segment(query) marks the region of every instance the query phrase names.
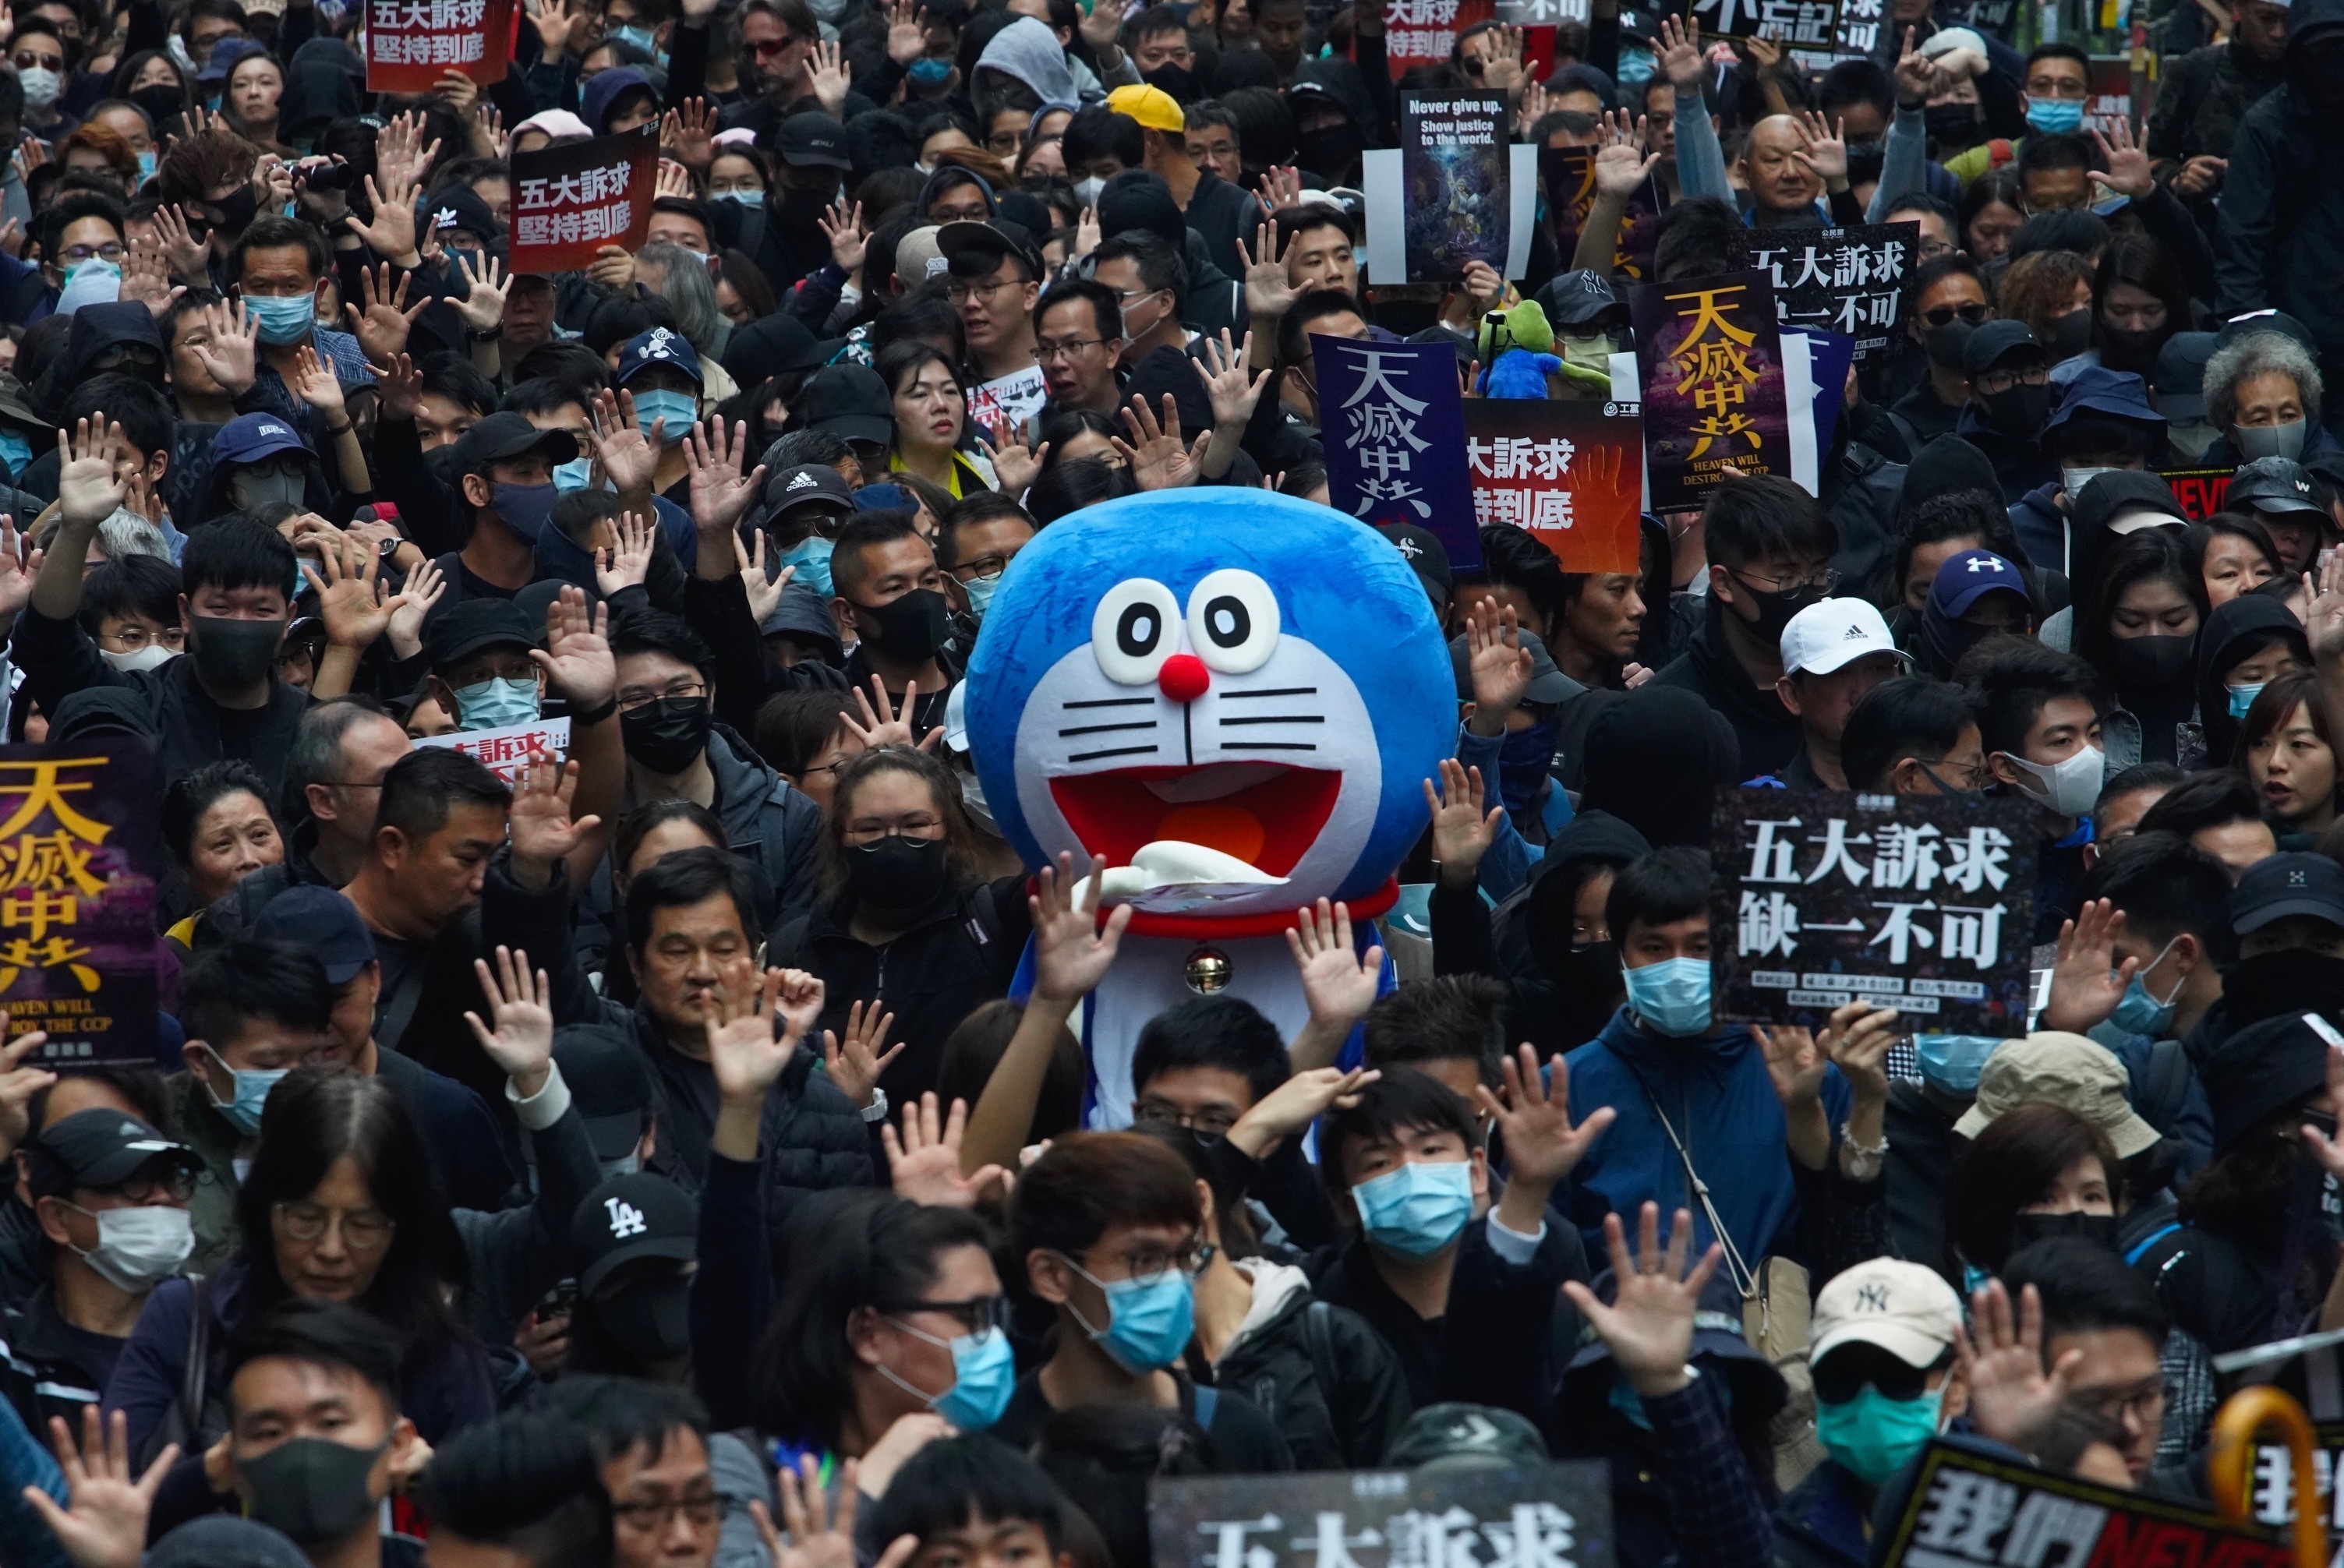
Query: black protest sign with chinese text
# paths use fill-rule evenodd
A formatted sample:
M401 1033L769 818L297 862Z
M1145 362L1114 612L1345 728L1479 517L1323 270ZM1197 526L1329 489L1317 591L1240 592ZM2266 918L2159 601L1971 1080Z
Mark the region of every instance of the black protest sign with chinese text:
M1969 798L1739 789L1722 792L1715 816L1711 919L1714 984L1722 1017L1819 1028L1836 1007L1862 1000L1897 1010L1916 1031L2008 1037L2023 1034L2041 812L2025 802Z
M2294 1480L2291 1451L2283 1443L2257 1443L2250 1478L2249 1506L2256 1522L2277 1530L2292 1523L2295 1515ZM2344 1422L2330 1421L2313 1423L2315 1483L2319 1489L2318 1510L2332 1548L2344 1543L2344 1491L2334 1484L2339 1465L2344 1465Z
M454 70L484 87L504 80L511 55L512 0L365 0L366 86L373 92L421 92L436 87L447 73Z
M1468 94L1401 95L1400 136L1408 281L1448 282L1462 278L1467 264L1479 259L1504 274L1510 246L1510 115L1504 94Z
M1838 35L1839 0L1693 0L1686 14L1689 21L1698 20L1703 32L1732 36L1765 38L1797 50L1828 52L1834 48Z
M1448 343L1399 343L1314 336L1310 337L1322 423L1321 439L1329 473L1330 505L1371 524L1401 523L1428 528L1440 538L1454 569L1476 569L1481 561L1467 467L1457 350Z
M1597 196L1594 175L1594 148L1541 148L1540 166L1550 223L1558 256L1565 266L1570 265ZM1652 257L1660 216L1668 203L1656 177L1648 177L1628 199L1615 242L1612 272L1637 283L1653 276Z
M2197 1568L2293 1568L2289 1545L2259 1531L2228 1524L2214 1513L2157 1500L2141 1493L2108 1488L1932 1440L1922 1459L1913 1491L1882 1561L1884 1568L2142 1568L2187 1564Z
M1562 571L1577 573L1635 573L1641 569L1642 424L1632 405L1582 400L1480 398L1463 402L1468 470L1477 527L1510 526L1524 529L1556 556Z
M1740 243L1741 258L1747 266L1765 271L1772 281L1778 325L1823 329L1853 339L1858 362L1889 349L1900 324L1906 280L1918 251L1919 224L1895 223L1817 229L1803 228L1748 231Z
M2202 521L2224 508L2227 492L2236 470L2226 467L2161 470L2159 477L2165 480L2184 514L2193 522Z
M62 1071L86 1068L154 1065L157 1020L156 900L160 859L152 804L157 793L151 751L140 741L117 739L88 744L0 747L0 1009L7 1012L11 1034L45 1030L50 1039L23 1064Z
M589 141L512 155L510 270L519 274L547 275L588 267L601 246L615 245L632 252L643 245L650 223L657 175L658 126L654 124Z
M1147 1488L1154 1568L1610 1568L1614 1562L1609 1473L1600 1462L1498 1465L1428 1477L1405 1472L1315 1473L1156 1480Z
M1701 506L1726 468L1790 477L1792 457L1781 347L1770 277L1753 270L1632 288L1628 293L1635 332L1651 489L1650 508L1656 511Z
M2089 65L2082 134L2088 137L2094 130L2113 138L2120 126L2127 134L2133 130L2133 77L2129 55L2094 56Z

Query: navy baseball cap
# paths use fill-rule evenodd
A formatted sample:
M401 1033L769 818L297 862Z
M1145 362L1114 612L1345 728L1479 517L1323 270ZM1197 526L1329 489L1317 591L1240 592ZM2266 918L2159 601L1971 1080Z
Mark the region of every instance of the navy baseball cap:
M221 427L212 439L211 454L214 464L254 464L285 451L309 452L309 448L291 425L275 414L257 413L240 416Z
M206 82L225 82L239 61L252 55L268 54L267 46L253 38L221 38L215 45L207 61L198 75L198 80Z
M2235 933L2243 936L2280 919L2297 915L2314 917L2344 929L2344 867L2323 855L2299 851L2276 853L2252 864L2243 872L2231 898L2232 922Z
M2170 420L2197 421L2204 417L2206 405L2203 391L2205 367L2218 346L2218 335L2206 332L2180 332L2170 337L2159 351L2151 380L2158 410Z
M2225 347L2242 337L2258 332L2273 332L2289 337L2317 357L2321 351L2319 342L2305 325L2294 316L2274 308L2265 308L2232 317L2217 332L2217 347Z
M308 948L323 963L330 983L338 986L349 981L378 957L373 939L351 900L335 889L316 885L289 887L270 900L252 924L251 934L256 938L292 942Z
M2000 590L2028 597L2026 581L2017 566L1995 552L1980 549L1963 551L1946 561L1933 580L1930 595L1945 616L1957 618L1986 593Z
M689 377L696 387L703 383L703 375L698 353L682 335L665 327L656 327L627 341L622 347L616 373L617 382L622 387L647 366L665 365Z
M2101 366L2087 366L2079 370L2058 389L2045 427L2046 433L2059 428L2080 414L2092 413L2157 426L2161 432L2167 421L2148 404L2146 383L2137 374L2112 370Z
M2008 357L2024 351L2035 359L2048 358L2041 345L2026 323L2000 318L1977 325L1964 344L1963 368L1965 375L1974 378Z

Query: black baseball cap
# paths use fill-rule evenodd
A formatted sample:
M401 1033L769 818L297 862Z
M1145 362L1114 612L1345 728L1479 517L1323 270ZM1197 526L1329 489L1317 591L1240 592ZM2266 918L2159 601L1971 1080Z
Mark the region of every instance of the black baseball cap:
M894 440L893 403L886 383L871 367L852 363L829 366L809 379L802 401L803 407L816 412L808 427L835 435L842 438L886 445Z
M307 947L323 962L330 984L344 985L379 957L372 937L351 900L336 889L317 885L300 885L287 889L269 900L253 923L251 933L256 938L292 942Z
M30 1185L35 1196L58 1195L78 1189L106 1190L121 1184L151 1162L160 1160L178 1164L193 1174L201 1169L194 1151L136 1117L116 1110L96 1108L66 1116L35 1135L25 1146L30 1156Z
M795 166L826 166L846 171L854 166L848 153L845 126L823 112L810 110L787 116L775 132L775 146L783 161Z
M997 268L1005 256L1015 255L1023 262L1031 277L1040 280L1046 268L1029 231L1022 225L1004 218L989 222L964 219L942 225L935 237L938 250L943 255L953 276L967 278L982 277Z
M2033 332L2023 322L2002 319L1982 323L1974 329L1964 345L1962 367L1966 377L1975 377L2007 357L2023 352L2035 358L2048 358Z
M426 650L430 668L440 669L480 649L502 645L534 648L542 646L542 627L533 626L526 614L510 600L483 598L462 600L435 617L426 635Z
M2321 353L2319 342L2300 320L2289 314L2274 308L2263 308L2229 317L2216 333L2218 347L2226 347L2238 339L2258 332L2276 333L2292 339L2316 357Z
M696 1256L697 1212L695 1201L674 1183L660 1176L642 1172L612 1177L591 1191L581 1202L571 1226L571 1259L581 1293L590 1294L618 1266L644 1257L688 1261Z
M2250 865L2241 876L2230 900L2234 933L2243 936L2280 919L2299 915L2315 917L2344 930L2344 866L2320 854L2296 851L2277 853Z
M568 1026L557 1031L552 1055L584 1125L598 1161L621 1160L636 1150L647 1114L657 1106L662 1095L644 1052L627 1032L603 1025Z
M2313 498L2310 480L2301 465L2291 459L2275 457L2258 458L2237 468L2225 497L2225 508L2234 510L2249 507L2259 511L2278 513L2311 513L2326 518L2326 510Z
M810 464L783 468L768 478L763 492L764 518L769 520L812 505L823 505L843 515L856 509L855 497L836 468L825 464Z
M1413 525L1388 524L1376 526L1375 529L1399 551L1424 587L1436 609L1445 604L1453 593L1454 578L1443 542L1432 531Z
M1387 1467L1410 1469L1433 1462L1464 1461L1479 1464L1500 1465L1544 1464L1551 1456L1538 1428L1518 1412L1478 1404L1445 1402L1420 1408L1409 1417L1384 1456Z
M2151 379L2157 407L2170 420L2192 422L2203 419L2206 405L2203 394L2204 368L2218 347L2218 334L2194 331L2175 333L2159 350Z
M578 455L577 438L568 430L558 428L539 429L520 413L500 411L485 416L453 444L452 467L459 473L482 472L494 463L533 452L541 452L555 466L573 460Z
M1540 292L1537 301L1555 330L1606 320L1615 323L1625 318L1629 307L1608 276L1593 269L1574 269L1553 279Z

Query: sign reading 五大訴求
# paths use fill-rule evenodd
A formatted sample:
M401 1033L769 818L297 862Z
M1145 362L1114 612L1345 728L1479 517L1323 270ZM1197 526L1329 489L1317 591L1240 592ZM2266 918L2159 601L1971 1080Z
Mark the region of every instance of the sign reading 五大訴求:
M145 743L125 739L88 744L0 747L0 1002L11 1036L41 1030L49 1039L22 1064L62 1072L104 1066L154 1066L157 1021L156 899L160 859L152 804L157 793L152 753Z
M415 745L457 749L475 758L496 772L508 785L516 784L534 755L560 759L567 755L571 736L571 719L565 716L489 729L454 732L440 736L417 738Z
M368 0L365 5L366 85L370 92L416 92L433 88L452 70L484 86L503 80L510 62L512 0Z
M1742 260L1749 266L1766 271L1772 282L1779 326L1825 330L1853 339L1857 360L1889 350L1901 322L1906 276L1918 253L1919 226L1915 222L1786 231L1753 231L1741 242Z
M1156 1568L1610 1568L1614 1560L1610 1487L1601 1462L1501 1464L1449 1472L1335 1472L1164 1479L1149 1483L1147 1513ZM1460 1422L1490 1424L1468 1406Z
M2023 802L1949 796L1736 789L1722 791L1715 814L1711 919L1715 990L1721 1017L1814 1027L1853 1000L1894 1009L1925 1032L2014 1036L2024 1031L2041 812Z
M647 236L657 176L659 132L656 122L622 133L512 156L510 269L516 274L546 275L587 267L605 245L639 250Z

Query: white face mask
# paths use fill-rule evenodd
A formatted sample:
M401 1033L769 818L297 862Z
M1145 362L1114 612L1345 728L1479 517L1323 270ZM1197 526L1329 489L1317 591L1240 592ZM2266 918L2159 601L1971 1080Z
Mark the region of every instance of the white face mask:
M55 104L60 94L63 83L60 74L44 67L34 67L17 72L25 100L29 106L45 110Z
M116 669L126 671L154 670L177 655L177 651L158 643L151 643L141 648L127 652L99 648L100 657Z
M127 1293L142 1294L178 1271L193 1252L195 1241L189 1211L171 1206L147 1205L93 1212L72 1206L97 1221L99 1242L93 1250L76 1251L98 1276Z
M2012 765L2033 780L2037 788L2027 792L2059 815L2076 819L2088 814L2093 809L2105 779L2105 752L2096 746L2086 745L2056 766L2043 766L2015 756L2007 757Z
M2103 474L2117 471L2110 467L2089 467L2063 468L2061 472L2064 490L2070 502L2074 502L2090 481Z
M1075 183L1074 193L1078 202L1086 208L1093 206L1096 204L1105 182L1101 177L1091 176Z

